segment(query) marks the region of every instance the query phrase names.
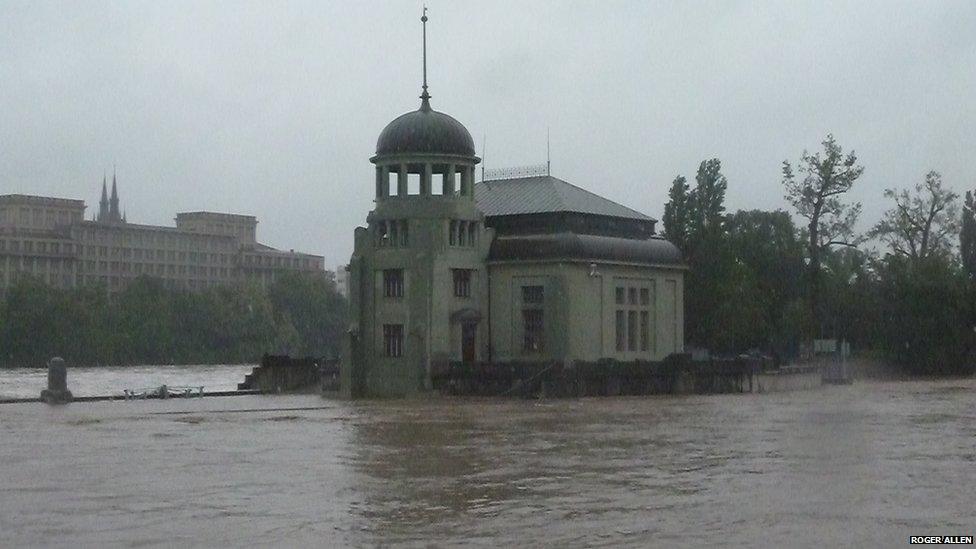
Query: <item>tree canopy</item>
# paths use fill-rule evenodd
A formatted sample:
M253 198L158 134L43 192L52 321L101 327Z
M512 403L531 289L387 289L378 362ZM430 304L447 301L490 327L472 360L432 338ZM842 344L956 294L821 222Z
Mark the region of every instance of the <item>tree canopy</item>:
M53 356L61 356L73 363L92 365L224 363L256 362L264 353L282 353L297 356L330 356L338 353L340 336L347 310L345 300L337 293L334 282L324 276L293 273L282 277L267 288L252 284L216 287L202 292L168 289L157 279L146 276L135 279L122 291L110 297L99 286L64 290L52 288L30 277L20 278L0 300L0 366L39 366Z

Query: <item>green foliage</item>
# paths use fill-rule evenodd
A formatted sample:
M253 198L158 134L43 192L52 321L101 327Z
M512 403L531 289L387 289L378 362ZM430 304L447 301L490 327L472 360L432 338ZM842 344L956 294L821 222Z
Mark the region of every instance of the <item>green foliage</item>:
M289 319L295 330L296 347L291 353L298 356L336 356L339 352L339 343L345 328L345 315L338 315L335 311L344 311L346 307L345 299L337 292L335 281L322 277L313 277L303 276L297 273L289 273L276 281L269 289L269 296L275 310Z
M686 178L679 175L673 180L669 195L669 201L665 206L663 218L664 234L670 241L682 250L686 249L688 242L690 211L691 207L688 184Z
M903 257L890 255L878 264L882 317L879 343L888 356L913 374L972 374L976 363L976 326L973 309L976 292L965 274L949 261L939 257L913 262Z
M224 286L197 293L165 288L157 278L139 277L109 300L103 288L55 289L28 277L18 280L0 301L0 366L43 365L51 356L61 356L76 364L234 363L256 361L263 353L282 353L305 356L324 356L336 354L347 308L345 301L336 291L334 283L324 276L297 274L283 276L267 290L257 285Z
M696 187L690 195L690 232L704 238L712 233L720 230L725 209L724 202L727 185L726 177L721 174L721 161L716 158L700 162L696 178Z
M976 282L976 195L971 191L967 191L964 201L960 231L960 253L963 266L970 279Z
M956 194L943 188L938 173L932 171L913 191L885 192L896 203L871 233L889 246L890 252L880 261L856 247L863 239L852 231L861 205L847 205L840 200L863 172L853 152L845 156L831 135L826 137L823 153L805 154L796 172L787 161L783 168L787 198L808 225L798 229L788 212L751 210L724 215L724 199L727 183L717 159L702 162L692 190L682 176L674 179L664 217L665 234L683 250L689 269L685 281L685 333L687 345L727 354L757 349L787 358L794 355L800 343L815 338L844 338L858 350L884 354L916 375L973 373L976 357L976 196L968 192L960 221L955 205ZM952 237L960 227L961 265L952 248Z

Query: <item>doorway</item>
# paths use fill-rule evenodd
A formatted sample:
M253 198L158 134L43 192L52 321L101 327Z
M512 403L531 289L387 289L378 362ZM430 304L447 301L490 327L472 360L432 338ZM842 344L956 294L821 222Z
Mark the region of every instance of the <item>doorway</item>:
M473 322L465 322L461 324L461 348L462 362L467 363L472 363L476 361L477 324Z

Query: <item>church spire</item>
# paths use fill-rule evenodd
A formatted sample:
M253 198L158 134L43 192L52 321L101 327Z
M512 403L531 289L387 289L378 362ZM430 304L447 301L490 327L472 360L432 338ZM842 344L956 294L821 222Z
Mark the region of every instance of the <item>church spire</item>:
M119 198L117 188L117 184L115 172L113 168L113 182L110 202L109 215L109 220L113 222L120 222L122 217L121 215L119 205Z
M103 184L101 196L97 218L98 221L105 221L108 214L109 206L109 202L107 192L107 178L105 174L103 174Z
M421 110L431 110L429 100L431 96L428 92L427 75L426 33L426 22L428 21L427 12L427 7L424 6L421 20L422 24L422 35L423 33L422 46L423 72L423 78L422 93L420 97L422 99Z

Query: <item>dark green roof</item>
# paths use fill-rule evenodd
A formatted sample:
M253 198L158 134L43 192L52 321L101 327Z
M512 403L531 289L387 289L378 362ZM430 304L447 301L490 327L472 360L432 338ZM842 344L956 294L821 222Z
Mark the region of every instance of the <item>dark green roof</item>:
M529 177L485 181L474 185L476 204L487 217L562 212L569 212L630 219L653 222L655 219L552 176L533 176Z
M683 267L683 261L681 253L677 247L661 237L638 239L561 232L554 234L539 234L500 236L492 241L488 260L499 261L570 260L637 263L649 265Z
M425 100L420 109L401 115L386 126L378 138L376 149L376 156L403 154L442 154L475 157L474 143L470 134L462 124L451 116L431 109L429 103Z

